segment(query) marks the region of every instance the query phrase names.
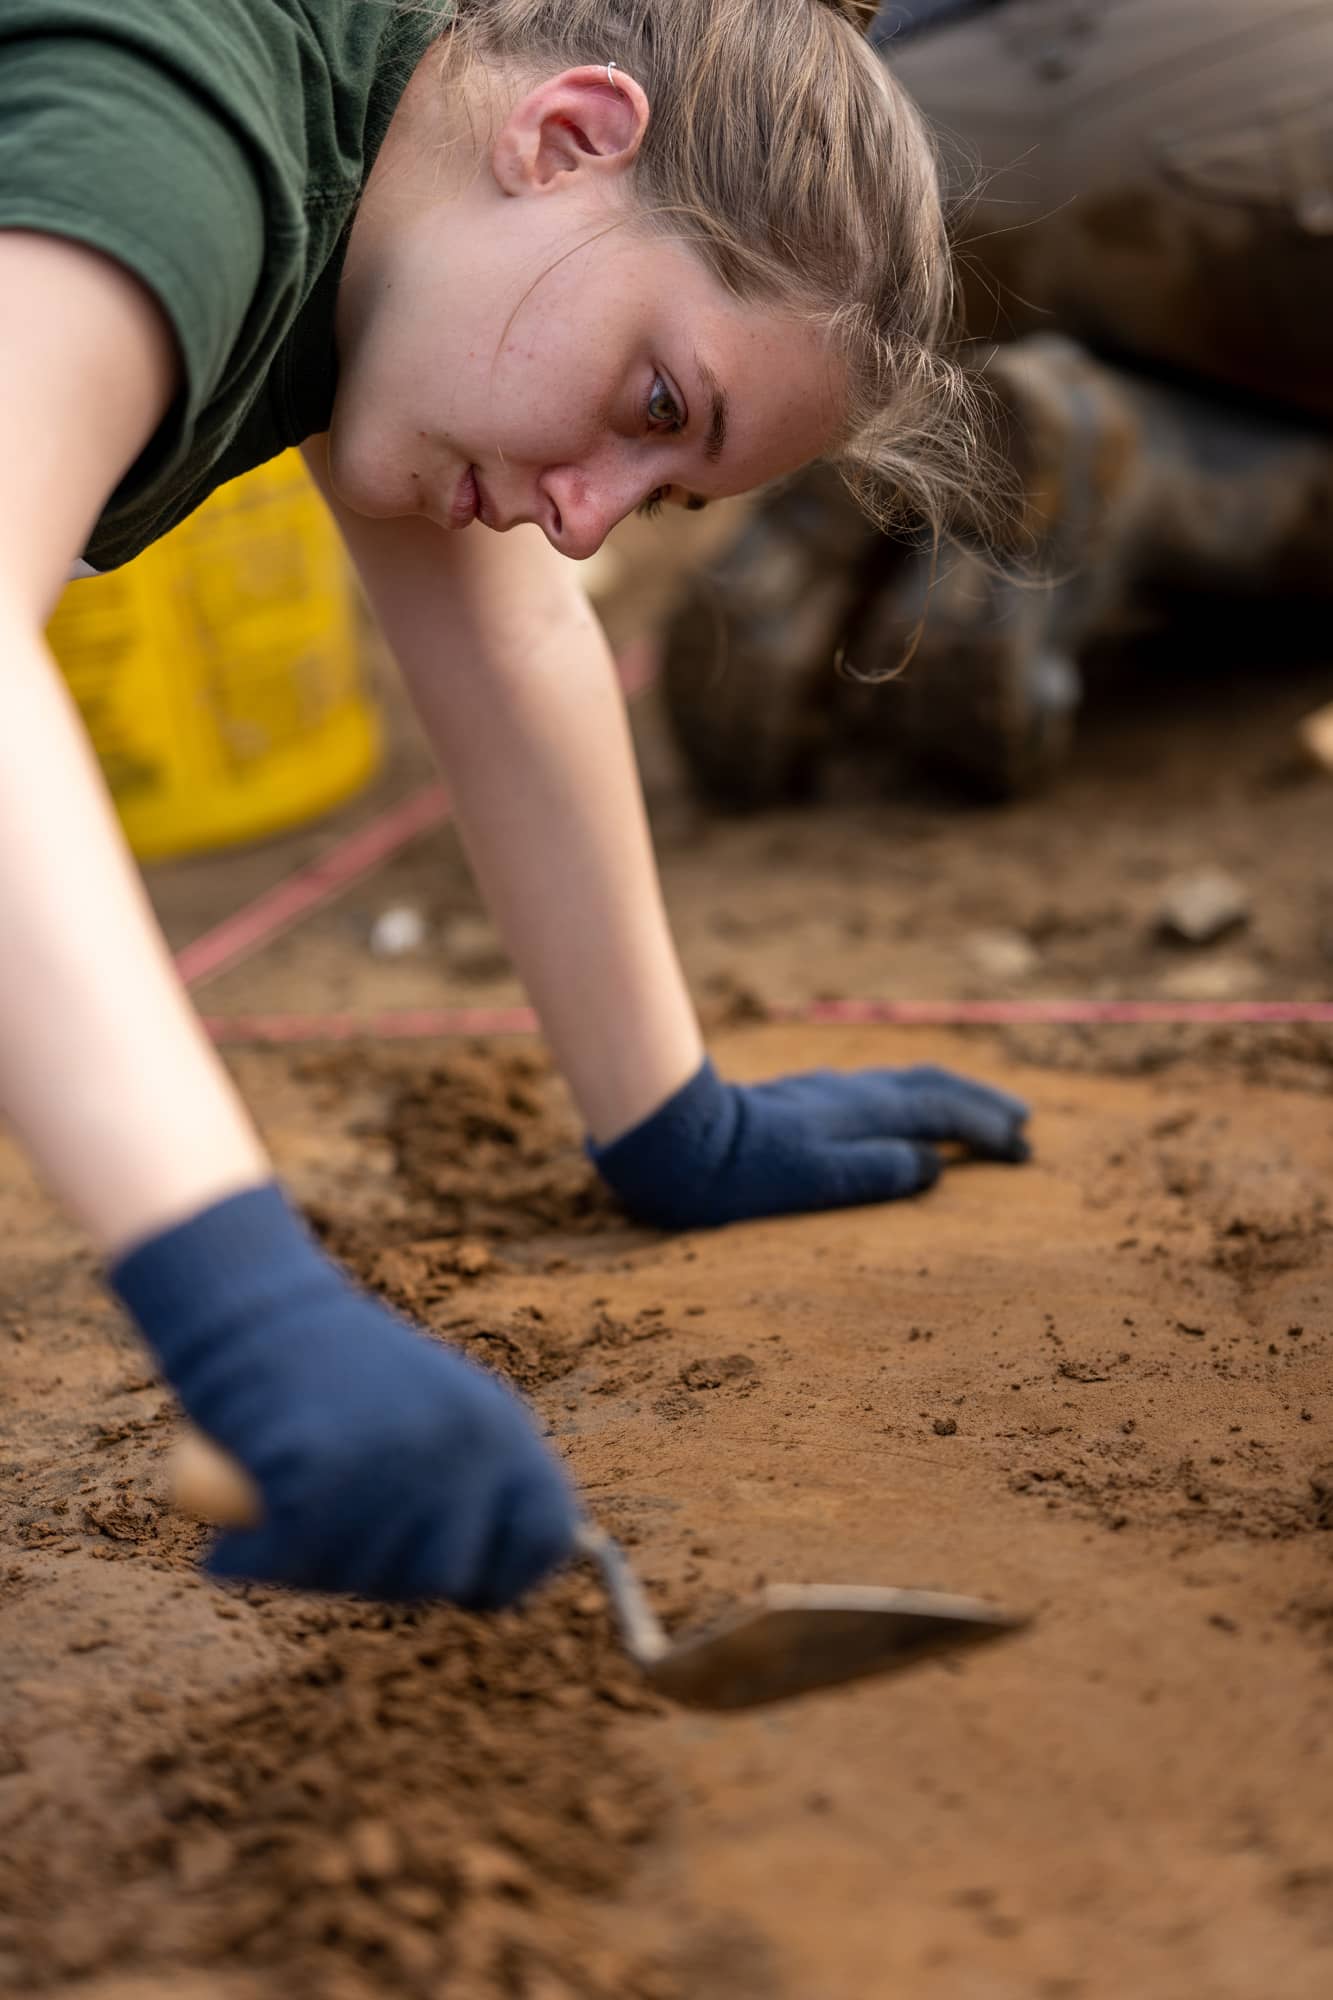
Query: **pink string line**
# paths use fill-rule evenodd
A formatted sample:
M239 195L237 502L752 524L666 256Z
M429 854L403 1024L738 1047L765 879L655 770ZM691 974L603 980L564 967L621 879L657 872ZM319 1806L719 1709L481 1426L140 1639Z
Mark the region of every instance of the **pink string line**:
M185 947L176 957L176 966L186 986L194 986L248 959L274 938L287 931L318 906L331 900L356 880L373 871L413 839L450 819L452 807L443 786L434 782L337 844L325 855L296 872Z
M192 987L244 961L421 835L449 821L453 809L444 786L434 782L351 835L185 947L175 960L183 981ZM889 1001L844 998L769 1009L771 1020L814 1025L890 1025L915 1026L1137 1024L1333 1024L1333 1002L1189 1002L1110 1000ZM531 1008L517 1007L389 1010L370 1014L304 1013L210 1017L204 1023L215 1042L230 1044L326 1043L365 1038L388 1041L537 1033L540 1026ZM648 642L637 642L617 658L616 667L625 696L631 699L655 681L658 660Z
M204 1026L214 1041L225 1045L262 1044L331 1043L362 1039L383 1040L421 1040L442 1037L498 1036L540 1033L537 1015L525 1005L508 1008L410 1009L363 1013L236 1015L204 1018Z
M176 967L185 985L192 988L245 961L316 909L380 866L416 838L450 820L453 808L444 787L436 781L336 844L326 855L303 867L183 948L176 956ZM651 646L641 641L628 648L615 662L625 697L630 700L654 681L657 663Z
M766 1017L776 1022L809 1025L879 1025L953 1027L984 1025L1101 1025L1116 1024L1229 1025L1333 1024L1333 1002L1170 1002L1122 1000L884 1001L852 999L773 1007ZM455 1008L392 1010L369 1013L246 1015L207 1018L204 1025L215 1041L224 1044L332 1043L361 1039L383 1041L533 1034L540 1032L539 1020L529 1007Z
M889 1002L853 999L818 1001L790 1011L777 1010L781 1017L826 1024L893 1023L922 1026L931 1025L1223 1024L1333 1023L1333 1002L1272 1001L1200 1002L1115 999L1068 999Z

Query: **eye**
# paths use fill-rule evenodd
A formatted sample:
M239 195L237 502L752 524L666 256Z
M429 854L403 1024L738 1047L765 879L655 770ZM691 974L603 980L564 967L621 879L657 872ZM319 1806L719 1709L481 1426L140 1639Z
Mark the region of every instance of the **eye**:
M660 487L649 494L636 508L636 512L640 517L650 518L658 514L663 505L669 489Z
M684 429L685 415L670 388L660 376L655 376L647 404L647 419L653 428L675 434Z

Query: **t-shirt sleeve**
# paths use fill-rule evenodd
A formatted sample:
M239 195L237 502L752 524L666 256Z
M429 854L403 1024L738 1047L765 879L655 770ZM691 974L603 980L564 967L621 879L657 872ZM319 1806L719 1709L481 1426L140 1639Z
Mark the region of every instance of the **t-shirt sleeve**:
M260 184L242 140L181 72L117 38L113 29L12 30L0 5L0 227L22 227L76 240L118 259L155 294L176 334L184 366L184 391L169 424L180 436L218 388L250 310L264 259L264 211ZM21 310L21 302L9 300L3 310Z

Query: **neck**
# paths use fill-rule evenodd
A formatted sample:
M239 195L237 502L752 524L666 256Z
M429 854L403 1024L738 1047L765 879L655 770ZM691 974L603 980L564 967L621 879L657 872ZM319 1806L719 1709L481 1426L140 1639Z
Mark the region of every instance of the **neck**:
M403 233L457 202L476 181L487 151L485 106L478 117L470 104L476 90L446 85L437 48L424 54L403 93L354 214L337 300L336 335L341 352L365 323L375 298L386 283L390 247Z

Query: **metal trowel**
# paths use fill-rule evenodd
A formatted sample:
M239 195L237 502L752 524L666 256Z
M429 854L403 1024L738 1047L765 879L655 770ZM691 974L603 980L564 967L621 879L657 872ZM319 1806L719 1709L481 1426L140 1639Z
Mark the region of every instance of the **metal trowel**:
M649 1605L641 1585L618 1543L586 1519L576 1534L579 1552L599 1568L616 1616L624 1648L655 1692L685 1707L714 1711L746 1709L867 1677L896 1672L923 1659L998 1638L1022 1628L1028 1621L975 1599L919 1591L844 1585L771 1585L701 1631L668 1635ZM245 1471L203 1438L190 1434L178 1448L173 1475L174 1498L182 1510L221 1528L253 1525L260 1517L260 1500Z

